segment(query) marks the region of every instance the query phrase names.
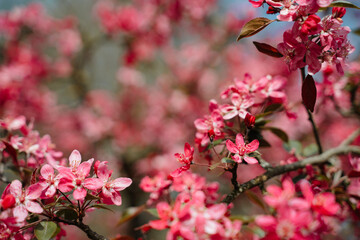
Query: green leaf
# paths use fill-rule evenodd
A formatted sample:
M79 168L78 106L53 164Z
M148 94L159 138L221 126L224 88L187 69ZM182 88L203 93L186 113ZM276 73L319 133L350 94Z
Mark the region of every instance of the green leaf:
M224 140L225 139L218 139L214 141L209 144L206 150L208 150L217 145L221 144Z
M270 131L278 137L284 142L288 142L289 140L288 135L282 130L278 128L272 127L265 127L267 128L263 128Z
M85 200L100 200L100 197L93 195L89 193L88 192L85 198Z
M318 148L317 144L313 143L314 144L311 144L307 146L303 149L303 153L305 157L309 157L310 156L318 153Z
M263 17L259 17L251 20L245 24L241 30L240 34L237 39L238 42L240 39L252 36L259 32L269 25L271 23L275 21L276 20L271 20Z
M231 158L230 158L225 157L221 159L221 162L224 163L234 163L235 161Z
M51 239L56 232L58 227L56 223L49 221L42 221L44 222L40 222L35 228L35 229L34 233L38 240L47 240Z
M261 43L254 41L253 43L259 52L260 52L267 55L272 57L279 58L283 57L283 56L276 48L271 46L271 45L265 43Z
M104 209L110 211L114 213L114 211L105 205L103 204L96 204L92 205L92 207L100 209Z
M342 0L338 0L333 2L327 7L338 7L351 8L360 9L359 7L352 3L347 1Z
M274 104L272 104L266 107L264 112L266 113L269 112L273 112L281 108L282 106L282 104L278 103Z
M218 167L221 163L222 162L218 162L214 164L212 164L209 168L209 170L213 170Z
M141 205L143 206L134 207L130 207L125 210L117 224L118 226L123 224L124 223L129 221L137 216L144 211L145 207L145 205Z
M254 192L250 191L246 191L245 193L251 202L252 202L256 205L257 205L263 209L265 212L266 208L265 204Z
M356 29L351 32L357 35L360 36L360 28Z
M271 144L269 142L262 138L263 139L258 139L259 143L259 146L262 147L271 147Z
M296 155L301 155L302 151L302 145L299 141L291 140L288 142L283 144L284 149L288 152L290 152L294 150L295 150Z
M152 208L145 210L152 215L158 218L159 218L159 216L156 208Z
M61 209L56 212L56 215L59 217L63 218L67 220L74 220L78 218L78 212L71 208L64 208L66 209Z

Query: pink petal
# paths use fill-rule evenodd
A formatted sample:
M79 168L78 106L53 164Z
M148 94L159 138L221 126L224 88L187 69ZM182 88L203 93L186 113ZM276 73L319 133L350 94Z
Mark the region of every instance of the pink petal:
M13 180L11 184L9 190L12 195L16 197L16 196L20 196L22 193L22 185L20 181L18 180Z
M122 199L120 193L116 192L113 192L112 195L111 199L115 205L120 206L122 203Z
M14 218L15 217L16 217L18 222L23 222L26 218L28 214L28 212L23 204L20 205L15 207L13 211Z
M38 183L39 184L34 184L28 187L28 189L26 191L26 199L30 199L33 200L38 199L41 195L43 189L41 185Z
M216 204L208 208L208 211L207 211L211 218L212 219L217 220L223 217L224 217L225 214L227 210L227 205L223 203L219 204Z
M117 191L120 191L128 187L132 184L132 180L129 178L118 178L112 181L111 182L110 186Z
M257 159L253 157L249 157L245 156L244 159L248 164L257 164L258 163Z
M205 122L204 119L198 119L194 121L194 124L197 130L203 131L207 131L208 130L208 126Z
M232 158L235 162L240 163L242 162L242 158L237 154L235 154Z
M223 118L224 120L228 120L233 118L237 116L239 114L237 110L235 110L235 108L230 111L228 111L224 114Z
M87 193L87 192L84 188L80 187L76 189L75 189L73 193L73 196L75 200L83 200L85 197Z
M239 151L237 147L231 140L227 140L226 142L226 146L229 151L233 153L239 153Z
M44 179L48 179L54 176L54 171L53 167L48 164L45 164L41 169L40 171L41 175Z
M107 181L110 177L112 175L112 171L107 168L109 167L105 164L108 162L101 162L98 167L97 172L97 176L103 181Z
M49 186L49 187L45 193L46 198L47 197L51 197L55 195L56 191L56 189L54 185L53 185Z
M245 146L244 139L242 135L243 134L238 133L236 136L236 145L238 148L241 147Z
M80 164L77 169L77 175L82 178L83 178L87 177L90 172L92 164L94 160L93 158L87 161Z
M153 220L149 222L150 227L157 230L162 230L166 228L167 228L168 224L167 225L167 221L161 220Z
M103 185L103 181L101 179L97 178L87 178L86 180L85 178L83 185L84 187L89 189L92 190L96 190L102 187Z
M254 140L248 144L246 146L246 153L250 153L256 151L258 149L259 145L259 141L256 139Z
M63 192L67 192L71 191L74 187L73 182L71 179L65 178L61 178L59 182L58 189Z
M301 180L299 184L300 186L301 192L302 192L304 196L307 201L312 202L314 197L314 195L311 189L310 183L309 182L305 180Z
M80 165L81 161L81 155L79 151L77 150L73 150L69 158L70 166L72 168L76 168Z
M26 201L25 203L26 209L30 212L37 213L41 213L43 212L43 208L37 203L32 201Z
M184 146L184 152L186 157L192 157L194 152L194 148L190 146L190 144L186 142Z

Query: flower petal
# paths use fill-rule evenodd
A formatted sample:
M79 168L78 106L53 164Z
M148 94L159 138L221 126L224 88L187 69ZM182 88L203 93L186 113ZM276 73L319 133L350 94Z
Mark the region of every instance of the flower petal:
M70 166L72 168L76 168L80 165L81 161L81 155L79 151L77 150L73 150L69 158Z
M249 157L245 156L244 159L248 164L257 164L258 163L257 159L253 157Z
M129 178L118 178L114 180L112 180L110 185L114 190L119 191L120 191L126 188L132 184L132 180Z
M227 140L226 142L226 146L229 151L233 153L239 153L239 151L237 147L231 140Z

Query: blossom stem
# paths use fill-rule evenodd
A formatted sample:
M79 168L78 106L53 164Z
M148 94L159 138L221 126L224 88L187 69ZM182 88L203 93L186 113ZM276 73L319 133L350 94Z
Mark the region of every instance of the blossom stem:
M313 133L316 141L317 147L318 145L318 152L319 154L323 153L323 149L321 143L320 138L319 136L317 127L313 118L313 116L309 109L303 104L306 110L308 115L308 119L310 122L312 126ZM304 82L305 78L305 69L304 67L300 69L301 73L302 83Z

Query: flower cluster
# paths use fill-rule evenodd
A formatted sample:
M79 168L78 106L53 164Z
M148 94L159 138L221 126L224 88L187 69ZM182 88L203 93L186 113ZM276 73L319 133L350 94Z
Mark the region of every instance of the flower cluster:
M160 230L169 229L166 239L173 239L179 237L186 239L240 239L241 221L237 220L231 221L228 216L229 206L223 203L218 204L214 202L218 197L217 191L219 186L217 183L207 184L204 178L192 173L186 173L174 179L172 183L167 190L167 194L177 192L178 194L173 203L169 204L169 202L161 201L156 204L156 209L158 214L159 220L152 220L141 228L145 231L152 229ZM146 191L148 189L142 188ZM143 180L143 182L148 180Z
M282 188L275 185L269 185L266 189L269 194L264 197L266 203L273 208L276 212L275 216L269 215L261 215L256 218L256 224L266 231L265 239L319 239L326 234L334 233L339 229L335 226L340 219L340 205L336 202L334 193L328 192L315 192L308 181L302 180L298 183L301 190L302 196L297 196L294 184L291 179L287 178L282 181Z
M210 115L206 115L202 118L195 120L194 124L197 130L195 142L198 143L200 148L206 146L214 140L223 139L226 135L226 126L230 126L234 124L229 121L238 118L246 124L246 126L251 127L255 125L255 118L253 114L259 114L261 110L259 106L275 104L281 104L286 106L286 97L284 90L286 78L281 76L273 76L268 75L256 80L253 79L250 74L246 73L243 80L236 78L234 80L235 85L231 85L224 90L221 95L222 99L228 99L231 103L219 105L215 100L210 100L209 107Z
M11 236L15 236L20 227L26 227L29 213L38 214L45 212L45 216L51 219L60 213L62 209L67 208L71 209L73 205L79 204L78 217L85 215L85 212L92 207L91 202L99 204L118 205L122 205L122 199L119 192L131 185L132 181L130 178L121 178L111 179L112 172L107 165L107 162L96 161L93 167L93 174L90 175L94 159L82 162L80 153L74 149L69 158L69 167L46 164L42 166L38 178L35 169L30 186L23 188L22 183L18 180L14 180L6 188L1 197L0 206L2 210L0 216L0 223L3 229L1 239L7 239ZM74 201L70 201L70 194L72 194ZM25 238L19 237L15 239L23 239Z

